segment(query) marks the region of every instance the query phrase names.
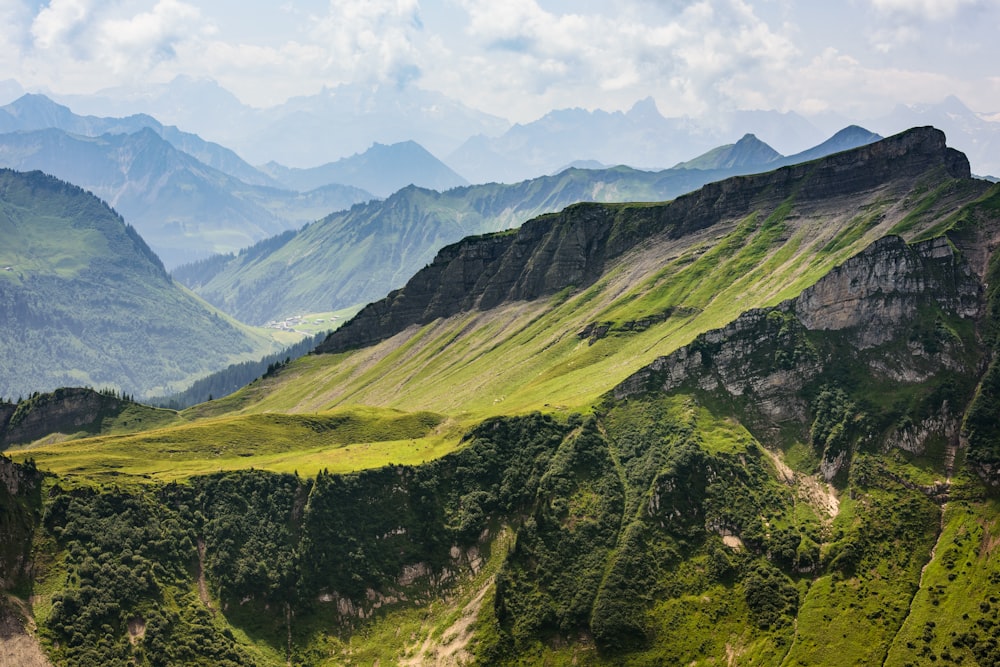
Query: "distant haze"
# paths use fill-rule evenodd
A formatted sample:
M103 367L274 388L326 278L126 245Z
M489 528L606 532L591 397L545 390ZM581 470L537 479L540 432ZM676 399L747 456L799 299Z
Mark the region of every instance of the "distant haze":
M156 114L158 119L240 150L224 135L226 117L235 127L246 121L243 104L258 109L299 106L309 134L319 127L310 120L310 107L323 96L350 94L356 114L373 114L383 134L330 152L307 168L367 149L373 140L388 144L412 138L440 156L480 130L495 137L510 123L529 123L556 109L627 111L638 101L652 96L663 116L695 118L712 126L736 111L775 110L803 115L826 136L848 123L886 116L898 105L935 104L953 94L976 112L990 116L1000 113L1000 79L993 70L1000 57L995 33L1000 21L1000 5L992 0L855 0L848 3L776 2L769 0L650 1L490 0L291 0L287 2L197 3L181 0L47 1L12 0L0 8L0 70L10 81L0 83L0 104L25 91L46 92L56 97L108 91L104 97ZM180 76L189 82L217 81L230 95L208 89L169 101L159 99L161 86ZM438 143L392 123L401 116L418 125L428 119L449 120L452 136L441 136ZM260 131L281 123L296 123L293 117L256 118ZM793 152L809 145L783 145L774 137L761 137L781 152ZM386 114L385 98L399 98L396 114ZM272 151L266 158L291 163L291 159ZM193 122L200 116L209 116L201 127ZM73 106L78 114L96 110Z

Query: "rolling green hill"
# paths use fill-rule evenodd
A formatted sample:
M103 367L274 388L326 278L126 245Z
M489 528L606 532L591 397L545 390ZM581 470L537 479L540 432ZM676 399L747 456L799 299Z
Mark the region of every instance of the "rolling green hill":
M38 172L25 173L3 170L0 174L0 342L0 396L11 398L63 386L115 387L131 394L141 395L181 388L200 376L234 362L259 357L280 347L271 336L256 332L213 309L171 279L139 234L104 203L81 189Z
M34 575L14 596L29 601L41 643L57 663L234 664L861 665L998 664L996 536L1000 530L997 362L1000 186L970 177L968 161L931 128L919 128L865 147L761 175L729 179L663 204L579 204L505 232L468 238L443 250L400 289L364 309L310 354L229 397L183 411L179 424L52 443L37 440L11 449L16 473L29 480L35 467L52 472L40 494L34 481L6 518L20 540L8 559L33 545Z

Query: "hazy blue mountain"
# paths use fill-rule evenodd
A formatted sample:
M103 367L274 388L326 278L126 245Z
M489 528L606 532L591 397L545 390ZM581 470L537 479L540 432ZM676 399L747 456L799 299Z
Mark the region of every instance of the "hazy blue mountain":
M949 96L940 103L917 105L899 105L891 112L885 116L867 121L866 125L886 136L908 127L932 125L944 131L950 144L968 156L974 173L1000 174L1000 122L987 119L971 110L957 97Z
M734 169L766 166L779 160L782 156L775 150L752 134L746 134L738 142L718 147L694 159L677 164L674 168L683 169Z
M159 136L153 129L146 128L131 134L107 134L97 137L86 137L52 129L0 134L0 166L23 170L40 170L90 190L128 218L169 267L215 253L233 251L285 230L299 227L328 213L371 198L371 194L350 186L331 186L306 194L273 188L250 185L204 164Z
M278 348L270 339L217 312L175 282L137 232L104 203L83 189L39 172L0 171L0 317L0 396L9 397L71 385L112 386L141 395L183 387L198 377L244 359L255 359Z
M323 164L364 151L374 142L390 144L413 140L439 156L449 153L469 137L481 133L493 136L502 133L509 125L508 121L469 108L441 94L414 87L347 85L323 89L314 95L294 97L282 104L266 109L258 109L245 105L214 81L179 77L166 84L152 84L139 89L123 88L108 89L89 96L59 96L60 100L88 113L118 115L144 112L232 148L255 165L275 161L288 166L305 168Z
M274 186L278 184L238 156L235 152L218 144L204 140L196 134L181 131L176 126L166 126L151 116L142 113L121 117L80 116L72 112L70 108L59 104L44 95L26 94L0 109L0 132L27 131L54 128L82 136L99 136L105 134L130 134L145 128L151 129L177 148L193 156L203 163L250 184Z
M299 191L306 191L334 183L358 187L383 198L410 184L440 191L468 184L466 180L413 140L390 145L375 144L363 153L358 154L316 167L306 169L286 167L275 162L263 165L260 169L286 188Z
M307 167L365 151L374 143L393 144L406 141L416 141L434 154L445 155L467 138L477 133L498 134L510 126L507 121L472 109L439 93L408 86L369 86L352 84L326 88L314 95L290 98L285 104L262 111L259 115L265 124L259 130L235 139L230 144L257 163L273 160L290 166Z
M212 258L176 269L174 275L210 302L243 321L260 324L301 312L323 312L366 303L405 283L408 278L433 258L438 249L465 236L498 231L519 226L524 220L583 201L615 202L668 200L728 176L766 171L776 166L781 156L757 139L742 140L745 156L727 148L733 159L728 167L711 169L683 168L651 172L623 166L600 170L567 169L556 174L509 185L495 183L450 189L444 193L410 186L388 197L333 214L298 231L268 239L233 256ZM854 139L867 144L868 133L847 132L810 152L811 156L840 151ZM754 155L763 162L753 163Z
M751 132L769 143L772 137L786 147L808 146L823 139L818 130L802 117L792 113L762 112L733 112L706 119L666 118L660 114L653 98L638 101L628 112L590 111L578 108L552 111L535 122L515 125L499 137L474 136L445 158L446 162L471 181L478 183L495 181L509 183L553 172L562 166L577 160L591 160L606 164L625 164L642 169L662 169L715 148L731 137L739 137Z
M233 139L244 134L250 134L261 127L258 110L243 104L237 97L213 80L179 76L167 84L150 84L109 88L93 94L50 95L57 101L68 105L79 113L103 116L125 116L142 113L151 115L163 122L183 128L207 139L240 150ZM271 158L254 160L261 163Z
M884 138L877 134L856 125L851 125L840 130L827 140L816 146L796 154L780 158L776 163L780 164L793 164L819 158L824 156L876 142Z

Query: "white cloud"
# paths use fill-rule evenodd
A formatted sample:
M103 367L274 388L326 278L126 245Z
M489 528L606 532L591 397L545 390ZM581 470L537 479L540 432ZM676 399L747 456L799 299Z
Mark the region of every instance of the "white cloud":
M102 60L109 63L115 72L147 72L160 62L174 58L179 44L196 35L204 28L200 11L192 5L176 0L160 0L150 11L136 14L130 17L105 20L100 24L96 38Z
M69 42L75 42L77 36L85 27L92 14L92 0L51 0L48 6L42 9L35 18L31 27L31 33L34 38L36 46L43 49L50 49Z
M352 0L330 0L328 14L315 20L309 35L316 44L323 44L328 52L323 68L325 73L341 82L360 79L375 82L402 83L419 75L422 57L421 51L415 43L421 30L418 4L416 0L369 0L363 3Z
M572 0L284 0L280 4L249 0L233 15L237 3L209 3L192 0L0 0L0 69L32 90L47 87L58 92L90 92L104 87L141 82L165 82L180 74L213 78L251 104L265 106L341 83L401 85L411 82L515 121L531 121L555 107L622 109L651 94L665 115L698 115L736 108L772 108L810 112L829 110L862 114L897 103L936 101L953 92L982 110L999 110L997 85L989 82L997 54L993 30L1000 11L993 0L856 0L836 6L780 0L622 0L616 3Z
M479 99L518 98L522 103L514 113L527 120L566 98L581 100L580 105L625 108L638 98L653 94L665 112L697 112L712 107L737 104L723 93L724 81L746 69L782 69L797 51L791 41L773 30L755 14L750 4L741 0L702 0L674 9L633 0L602 11L559 14L545 10L534 0L517 0L501 3L490 0L461 0L469 18L467 32L480 48L479 57L456 64L466 71L466 85L475 85Z
M879 11L886 14L932 21L947 19L953 17L962 9L984 4L982 0L871 0L872 6Z

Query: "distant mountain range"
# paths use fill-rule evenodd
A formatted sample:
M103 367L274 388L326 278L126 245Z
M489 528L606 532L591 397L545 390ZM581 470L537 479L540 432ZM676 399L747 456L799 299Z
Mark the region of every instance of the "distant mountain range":
M39 172L23 173L0 169L0 321L0 397L10 397L67 386L115 387L140 396L183 388L201 376L237 361L256 359L281 347L273 340L216 311L173 281L142 238L103 202L78 187Z
M206 141L194 133L183 132L174 126L166 126L147 114L136 114L123 117L78 116L67 107L56 103L44 95L27 94L0 108L0 133L49 129L59 129L71 134L92 137L108 134L132 134L144 129L150 129L178 149L187 153L206 165L252 185L279 186L275 182L238 156L235 152L218 144Z
M245 322L259 324L305 312L325 312L368 302L401 285L432 258L441 247L467 236L517 227L527 219L583 201L615 202L668 200L728 176L758 172L871 143L880 137L861 128L849 127L809 151L786 158L752 136L692 160L699 167L681 167L657 172L641 171L626 167L598 170L567 169L559 174L508 185L490 184L451 189L443 193L415 187L406 188L381 201L374 201L331 215L298 231L267 240L232 257L220 257L178 268L173 275L215 305Z
M375 144L365 152L316 167L306 169L285 167L275 162L270 162L260 167L262 171L283 187L302 192L334 183L358 187L381 197L385 197L411 184L440 191L469 184L466 180L414 141L406 141L391 145Z
M91 95L62 95L57 99L85 113L123 116L143 111L231 147L256 165L274 161L302 168L324 164L365 150L374 143L392 144L412 140L438 155L447 154L469 137L478 134L497 135L509 127L508 121L467 107L441 94L412 87L346 85L324 89L315 95L295 97L278 106L268 109L258 109L245 105L214 81L180 77L167 84L152 84L140 89L110 89Z
M130 134L105 134L98 137L86 137L55 129L0 134L0 166L25 171L40 170L84 188L103 198L135 226L169 267L215 253L233 251L287 229L296 228L327 213L371 198L370 193L348 186L331 186L305 194L249 184L204 164L160 137L153 129L146 128Z
M248 107L214 81L179 77L170 83L105 90L93 95L60 95L56 98L83 113L121 117L143 112L232 148L256 165L271 161L302 168L328 163L365 150L375 142L390 144L414 139L471 182L513 182L554 172L578 160L596 160L606 165L627 164L633 167L663 169L751 132L783 154L792 154L817 143L838 128L855 123L887 136L914 126L933 125L945 130L950 142L969 155L974 173L1000 175L1000 159L995 148L1000 125L996 118L971 111L953 97L938 104L902 106L886 116L849 118L831 113L807 117L795 113L760 110L714 112L702 118L663 118L652 99L642 100L626 112L572 109L555 110L535 121L512 126L508 121L470 109L442 95L410 86L397 89L343 86L296 98L266 110ZM8 80L0 90L11 100L21 86Z
M848 150L880 140L882 136L857 126L849 126L822 143L814 147L790 156L783 156L752 134L748 134L735 143L718 147L694 159L675 165L674 169L743 170L759 171L764 167L774 168L804 162L842 151Z
M714 148L731 136L753 132L767 140L772 138L790 146L812 145L822 140L822 133L797 114L770 112L733 112L716 119L717 125L685 118L666 118L660 114L653 99L645 98L626 112L589 111L581 109L569 109L553 111L534 122L515 125L499 137L476 135L445 157L446 162L473 182L514 182L548 173L575 160L592 160L611 165L624 164L643 169L663 169L691 156Z
M272 162L262 171L250 165L232 151L141 114L122 118L81 116L41 95L25 95L0 111L0 166L22 170L38 169L88 189L111 204L133 223L170 268L213 254L234 251L288 229L294 229L356 203L387 194L412 183L444 190L467 182L414 142L375 146L364 153L313 169L290 169Z

